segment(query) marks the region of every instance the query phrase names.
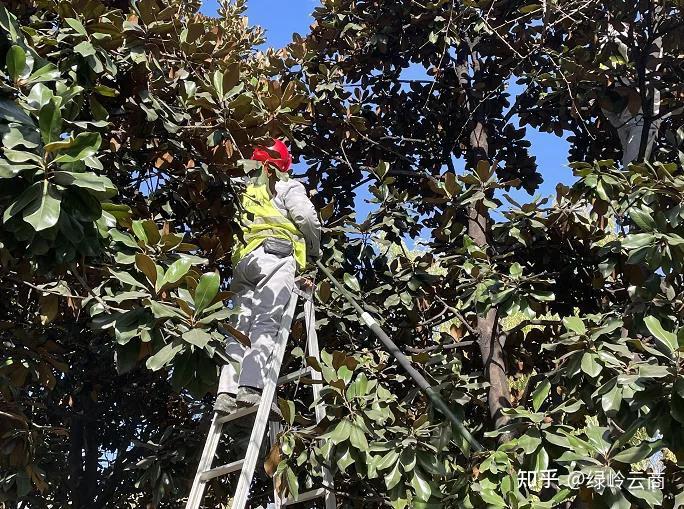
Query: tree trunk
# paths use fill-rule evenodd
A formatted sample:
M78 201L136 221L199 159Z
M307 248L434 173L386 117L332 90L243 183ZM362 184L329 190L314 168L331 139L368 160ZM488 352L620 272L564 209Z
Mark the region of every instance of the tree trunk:
M488 396L488 405L490 414L498 429L509 421L508 417L502 414L502 409L510 407L511 395L507 380L503 348L504 336L499 337L498 324L498 310L493 306L485 316L478 316L475 328L478 335L477 341L482 358L484 375L490 385ZM464 51L460 54L461 61L457 67L460 84L467 98L466 105L471 111L474 122L469 138L470 150L468 161L474 169L481 160L489 161L489 144L486 126L485 108L477 108L472 97L472 91L469 77L471 68L475 78L481 66L476 52ZM468 233L476 244L486 250L489 244L490 220L487 209L481 201L471 205L468 214ZM505 440L502 435L499 440Z
M70 435L70 445L68 458L69 472L69 487L71 492L72 508L77 509L93 507L97 492L99 450L97 436L97 422L95 418L95 406L88 393L84 391L73 396L74 402L73 414L71 418Z
M511 395L506 374L505 359L503 349L503 343L506 336L498 333L498 313L496 308L491 308L486 315L477 317L476 329L478 334L477 342L480 350L484 368L484 375L490 384L488 396L488 404L490 415L493 419L497 428L501 427L509 421L508 417L502 414L502 409L510 407ZM487 247L487 231L489 220L486 210L481 203L470 208L468 222L468 230L469 234L476 244L483 247Z
M81 497L80 488L83 471L82 444L83 444L83 422L80 415L79 416L75 408L74 414L71 419L70 434L70 444L68 460L69 468L69 485L71 494L72 508L79 509L83 507L83 502Z

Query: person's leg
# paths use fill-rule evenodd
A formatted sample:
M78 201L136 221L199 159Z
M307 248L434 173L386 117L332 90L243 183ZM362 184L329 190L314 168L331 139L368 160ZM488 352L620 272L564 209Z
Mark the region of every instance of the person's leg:
M259 270L259 278L253 293L251 325L248 335L251 340L251 348L247 349L244 355L239 380L239 386L255 389L253 402L258 401L258 392L264 387L265 379L276 343L285 309L289 301L294 287L296 264L292 255L282 257L275 254L266 253L260 248L254 252L255 263ZM238 405L241 399L238 394Z
M217 400L214 407L217 412L228 413L235 410L235 397L238 391L238 384L240 367L245 351L245 347L233 337L228 337L226 341L225 353L233 361L223 366L220 374ZM239 262L235 268L230 288L233 293L233 305L240 310L232 317L231 322L236 329L248 336L251 325L252 317L252 307L254 288L254 284L250 279L249 259L245 258Z

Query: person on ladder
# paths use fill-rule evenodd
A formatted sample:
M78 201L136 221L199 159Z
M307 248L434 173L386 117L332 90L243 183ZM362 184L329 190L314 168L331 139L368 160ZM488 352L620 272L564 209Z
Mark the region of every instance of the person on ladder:
M231 286L235 305L240 307L233 326L250 339L251 346L246 347L233 338L227 340L226 355L233 361L222 367L214 410L221 415L229 414L240 408L259 404L266 375L278 335L283 314L294 288L296 274L304 270L308 262L320 257L321 226L314 206L310 200L302 183L289 178L292 158L283 140L276 139L270 147L256 147L251 159L261 162L261 167L248 183L241 199L243 211L241 219L243 237L236 236L232 260L234 271Z

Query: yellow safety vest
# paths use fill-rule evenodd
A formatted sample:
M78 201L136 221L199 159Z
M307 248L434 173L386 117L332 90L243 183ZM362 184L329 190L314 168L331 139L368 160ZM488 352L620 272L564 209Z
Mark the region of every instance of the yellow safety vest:
M234 247L232 262L234 266L249 253L256 249L268 238L277 238L289 240L293 243L295 259L300 270L306 267L306 245L303 235L292 221L281 213L271 201L271 194L267 184L255 184L249 183L242 197L243 212L241 218L244 242L239 237L235 235Z

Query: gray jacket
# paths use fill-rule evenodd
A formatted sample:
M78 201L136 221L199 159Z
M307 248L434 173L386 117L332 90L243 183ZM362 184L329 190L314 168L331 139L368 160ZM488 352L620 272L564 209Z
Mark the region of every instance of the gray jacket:
M275 207L285 216L292 220L304 236L306 245L307 258L312 259L318 259L321 255L320 247L321 231L321 225L315 207L308 197L304 184L292 179L286 180L277 180L275 184L276 195L273 200Z

